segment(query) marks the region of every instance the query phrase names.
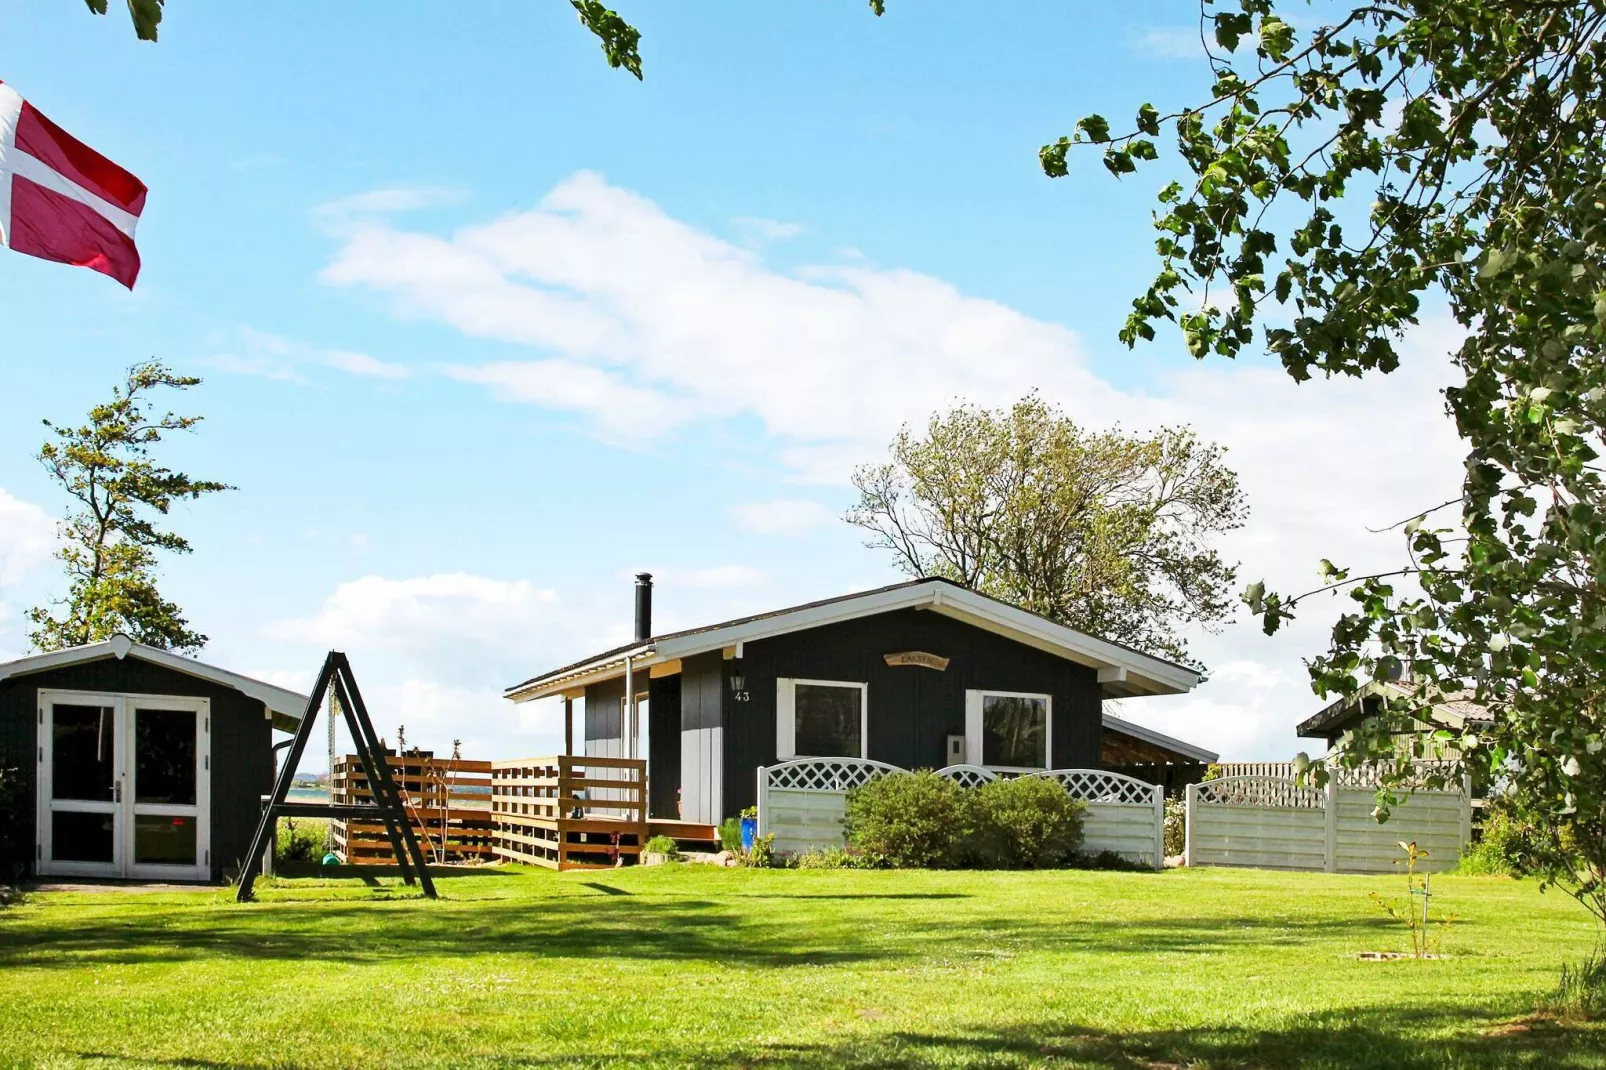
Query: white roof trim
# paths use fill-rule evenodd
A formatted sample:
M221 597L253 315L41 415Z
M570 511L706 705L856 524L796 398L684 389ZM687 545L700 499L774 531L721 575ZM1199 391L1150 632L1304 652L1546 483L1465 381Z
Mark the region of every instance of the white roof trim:
M1206 764L1219 762L1219 754L1112 715L1106 712L1103 716L1103 724L1105 728L1159 747L1173 751Z
M507 697L519 702L546 697L576 686L609 678L621 671L626 655L634 658L640 667L789 633L906 608L927 608L1092 668L1124 670L1123 695L1174 694L1189 691L1203 680L1199 673L1085 634L953 584L934 580L868 593L678 636L667 636L649 644L579 665L560 676L541 677L508 690Z
M263 703L271 713L299 723L309 700L306 696L157 648L135 643L126 636L118 635L106 641L27 657L0 665L0 680L16 676L113 657L120 660L129 656L237 690Z

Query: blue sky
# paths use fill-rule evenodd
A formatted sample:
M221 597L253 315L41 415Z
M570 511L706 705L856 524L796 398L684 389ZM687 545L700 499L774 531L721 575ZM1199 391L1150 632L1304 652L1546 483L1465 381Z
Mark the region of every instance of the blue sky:
M840 520L852 463L877 459L895 428L959 397L999 405L1036 388L1090 425L1191 423L1229 447L1255 515L1227 544L1250 578L1307 586L1320 555L1363 564L1393 551L1364 530L1421 508L1454 474L1455 445L1435 400L1449 331L1430 322L1414 341L1421 355L1389 382L1294 385L1262 361L1196 365L1171 338L1129 354L1114 334L1152 269L1149 207L1160 173L1116 183L1087 155L1059 182L1042 178L1034 153L1090 110L1116 117L1196 96L1207 75L1191 44L1193 4L1066 5L898 4L877 20L856 0L809 4L625 3L644 36L645 84L609 68L562 0L462 5L401 4L347 11L311 4L173 5L156 46L136 41L123 13L93 19L79 4L11 5L0 77L64 127L139 175L152 189L139 232L145 270L132 296L98 274L0 254L6 345L0 365L0 654L25 649L21 610L56 591L47 531L62 502L34 461L42 417L71 420L103 395L130 362L154 355L207 381L180 405L208 417L198 434L172 444L174 464L240 487L174 518L197 552L165 568L166 589L213 640L205 658L287 684L306 683L330 644L350 652L382 721L431 746L461 735L479 753L541 752L555 739L550 711L511 708L495 697L501 686L619 638L628 627L630 572L658 572L660 625L688 625L885 582L897 575ZM1315 708L1298 661L1321 640L1315 619L1275 642L1242 624L1198 642L1215 678L1188 698L1126 704L1121 713L1248 760L1292 753L1292 724Z

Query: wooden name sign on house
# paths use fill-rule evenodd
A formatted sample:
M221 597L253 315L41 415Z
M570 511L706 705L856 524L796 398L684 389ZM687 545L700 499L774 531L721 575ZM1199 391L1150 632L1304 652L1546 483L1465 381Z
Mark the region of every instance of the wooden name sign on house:
M653 634L651 576L641 573L636 586L636 630L631 642L531 678L505 691L514 703L562 698L567 754L645 761L648 818L715 824L757 803L757 770L796 758L852 757L912 770L966 763L1003 773L1100 768L1105 753L1118 753L1164 783L1184 767L1195 779L1214 753L1103 714L1105 699L1186 693L1201 682L1197 671L1070 628L946 580L922 579L684 631Z
M943 671L947 669L950 659L934 654L918 651L907 651L885 654L884 659L887 665L893 667L909 666L922 667L939 671Z

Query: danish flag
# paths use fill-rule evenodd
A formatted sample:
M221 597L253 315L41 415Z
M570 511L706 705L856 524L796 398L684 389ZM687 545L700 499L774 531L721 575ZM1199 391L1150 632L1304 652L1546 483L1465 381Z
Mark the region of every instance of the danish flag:
M63 131L8 86L0 82L0 243L20 253L100 271L132 289L141 267L134 239L136 224L144 206L147 190L138 178Z

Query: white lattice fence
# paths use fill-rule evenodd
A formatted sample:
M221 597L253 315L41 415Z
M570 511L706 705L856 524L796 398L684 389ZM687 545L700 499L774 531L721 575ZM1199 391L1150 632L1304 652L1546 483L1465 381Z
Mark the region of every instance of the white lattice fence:
M842 847L847 792L874 778L903 770L885 763L851 758L801 759L758 770L759 835L774 834L776 851L799 853L826 847ZM1073 797L1087 804L1083 850L1090 853L1113 851L1133 861L1159 868L1163 863L1163 789L1123 774L1087 769L1063 769L1030 774L1056 781ZM997 772L976 765L954 765L937 772L967 788L999 779Z
M1382 825L1372 817L1374 798L1372 790L1343 783L1337 776L1323 789L1300 786L1291 778L1243 775L1190 785L1187 795L1187 864L1340 872L1389 872L1401 854L1397 841L1415 841L1430 851L1426 869L1439 871L1454 865L1470 835L1470 805L1466 793L1422 790L1408 796Z
M797 760L758 769L759 835L774 834L775 851L800 853L825 847L840 847L844 844L843 825L847 792L875 778L904 770L888 764L865 759L826 758Z
M968 764L960 764L942 768L937 771L938 775L954 781L962 787L975 787L998 779L998 774L984 767Z
M1132 861L1159 869L1164 863L1164 788L1123 774L1099 770L1065 769L1047 771L1030 775L1056 781L1074 798L1086 803L1083 851L1089 854L1111 851Z

